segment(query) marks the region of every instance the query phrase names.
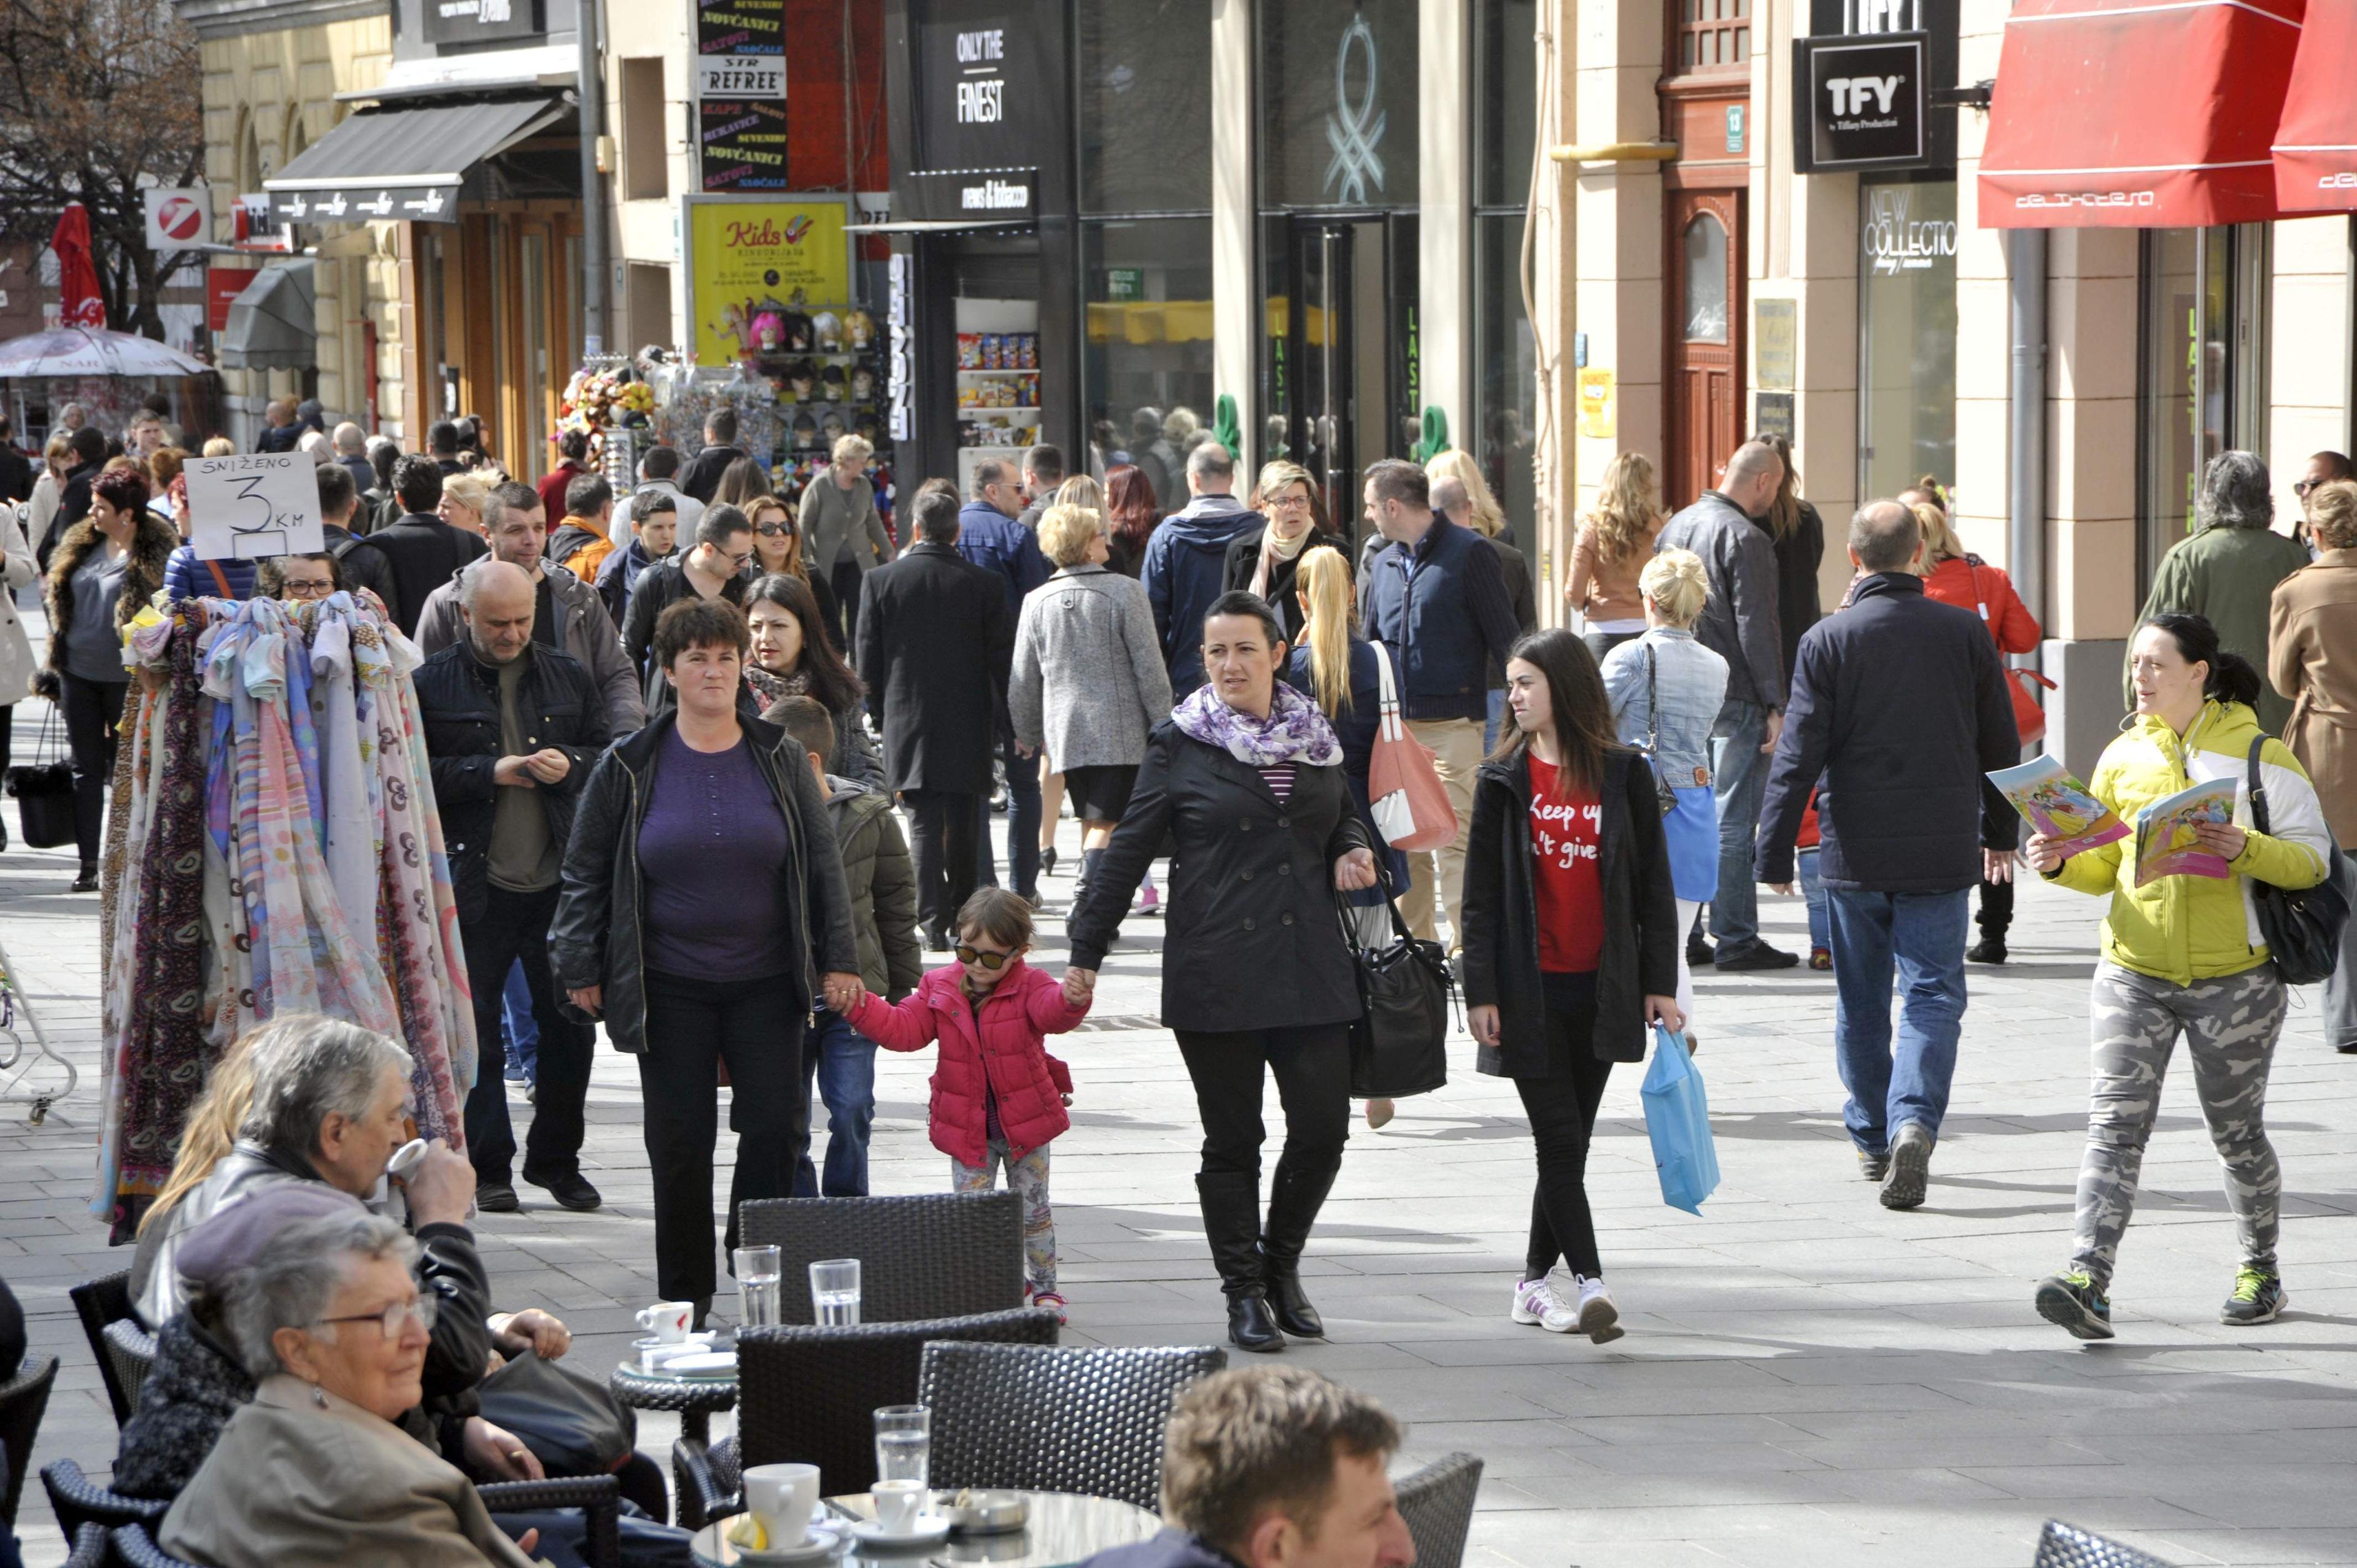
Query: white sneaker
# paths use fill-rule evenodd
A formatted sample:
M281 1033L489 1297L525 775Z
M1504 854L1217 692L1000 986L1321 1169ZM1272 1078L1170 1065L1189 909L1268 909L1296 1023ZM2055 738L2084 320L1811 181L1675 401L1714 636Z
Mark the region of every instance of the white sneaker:
M1597 1344L1608 1343L1624 1336L1625 1330L1619 1326L1617 1307L1603 1280L1574 1274L1578 1293L1578 1305L1574 1326Z
M1541 1326L1549 1332L1568 1333L1578 1326L1578 1316L1558 1300L1547 1280L1541 1279L1518 1283L1513 1298L1510 1319L1516 1324Z

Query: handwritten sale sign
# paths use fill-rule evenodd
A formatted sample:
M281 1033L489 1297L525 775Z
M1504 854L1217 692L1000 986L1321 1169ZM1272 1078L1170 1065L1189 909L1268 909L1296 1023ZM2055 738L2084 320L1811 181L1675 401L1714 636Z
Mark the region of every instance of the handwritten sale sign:
M317 498L316 466L309 454L255 454L188 458L181 470L187 480L192 543L199 560L252 559L324 552L325 546Z

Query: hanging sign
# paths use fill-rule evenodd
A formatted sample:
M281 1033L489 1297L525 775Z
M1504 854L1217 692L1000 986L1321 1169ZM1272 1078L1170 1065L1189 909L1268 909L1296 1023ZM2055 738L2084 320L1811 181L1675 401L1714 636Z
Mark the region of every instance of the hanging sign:
M906 251L894 251L888 262L888 434L896 443L913 438L913 381L912 258Z
M209 187L151 188L143 191L145 245L151 251L167 251L207 243L211 240L210 190Z
M775 100L705 100L697 104L699 155L702 188L706 193L746 191L781 191L790 188L787 162L788 135L785 102Z
M1615 409L1615 372L1610 369L1588 368L1579 371L1577 381L1580 435L1592 438L1612 438L1616 432Z
M318 505L316 465L308 453L254 453L187 459L182 469L187 484L191 541L199 560L256 559L325 551Z
M541 0L423 0L424 41L433 44L464 44L480 41L530 38L544 35Z
M1927 131L1926 34L1918 32L1794 38L1794 80L1806 90L1795 94L1794 166L1801 173L1927 166L1930 161Z

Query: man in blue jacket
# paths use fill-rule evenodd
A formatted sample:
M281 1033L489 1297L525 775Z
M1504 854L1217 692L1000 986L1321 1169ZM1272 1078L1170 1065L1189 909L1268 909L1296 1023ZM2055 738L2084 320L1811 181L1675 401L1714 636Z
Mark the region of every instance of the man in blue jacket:
M1154 615L1176 700L1181 700L1206 682L1200 653L1204 613L1224 589L1224 568L1227 547L1241 534L1265 522L1233 496L1235 459L1222 445L1205 440L1188 456L1185 471L1190 499L1185 508L1168 516L1151 536L1140 573Z
M1407 731L1432 752L1456 815L1456 836L1438 854L1437 882L1452 929L1452 948L1463 943L1458 920L1475 777L1483 757L1489 671L1493 659L1501 669L1520 629L1498 553L1479 534L1432 510L1428 478L1420 465L1385 458L1366 469L1365 517L1390 543L1372 556L1360 584L1361 619L1367 637L1386 646L1394 661ZM1436 876L1432 854L1410 853L1411 888L1400 897L1402 911L1419 938L1434 938Z
M1017 521L1026 503L1014 462L987 459L976 466L970 499L960 512L956 551L971 564L995 572L1005 583L1010 626L1018 622L1023 597L1045 583L1053 571L1031 531ZM1017 749L1012 725L1002 708L997 720L996 743L1007 787L1010 871L1015 892L1038 907L1038 841L1042 805L1038 758L1022 757ZM989 803L986 790L978 806L983 817L977 832L978 875L982 885L997 886L987 823Z
M1849 556L1861 575L1847 608L1821 621L1800 639L1786 715L1768 779L1757 839L1757 879L1790 894L1796 838L1813 788L1816 792L1837 995L1835 1040L1838 1071L1849 1095L1844 1117L1867 1179L1881 1182L1880 1203L1897 1210L1919 1206L1949 1093L1966 999L1964 956L1971 891L1983 880L2010 881L2018 822L1982 774L2018 764L2020 749L2010 698L1993 639L1972 611L1927 599L1912 567L1923 549L1918 523L1909 508L1883 499L1860 508L1849 525ZM1895 972L1902 1007L1895 1042L1890 1018Z

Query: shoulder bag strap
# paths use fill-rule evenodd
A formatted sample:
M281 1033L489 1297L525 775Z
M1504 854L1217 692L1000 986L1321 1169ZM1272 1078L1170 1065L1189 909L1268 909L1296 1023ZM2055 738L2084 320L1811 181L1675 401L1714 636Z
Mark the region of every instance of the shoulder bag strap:
M222 599L233 599L235 595L218 560L208 560L204 562Z
M2249 750L2247 761L2247 784L2254 827L2258 833L2266 835L2271 832L2262 771L2262 754L2266 737L2263 735L2254 739Z
M1658 739L1655 650L1653 645L1645 642L1644 647L1647 667L1648 704L1647 724L1647 749L1649 755L1658 757Z
M1381 641L1369 639L1375 656L1379 672L1379 730L1387 738L1395 738L1405 733L1394 677L1387 649Z

